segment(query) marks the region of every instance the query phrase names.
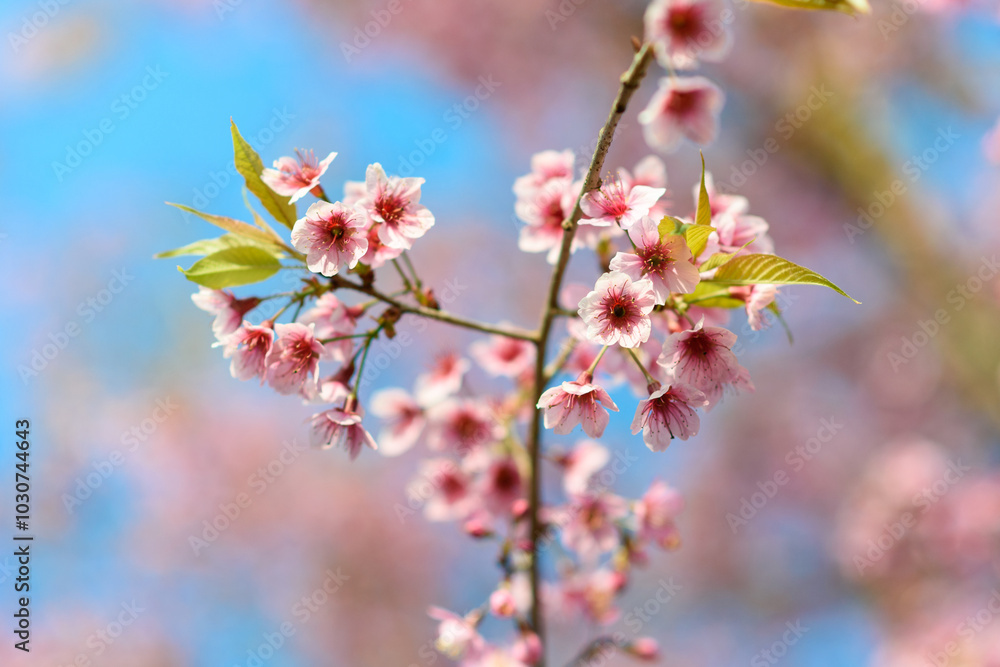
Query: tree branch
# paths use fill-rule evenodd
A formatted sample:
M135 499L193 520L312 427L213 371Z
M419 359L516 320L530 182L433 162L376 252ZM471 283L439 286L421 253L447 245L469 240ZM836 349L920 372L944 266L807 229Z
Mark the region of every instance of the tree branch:
M547 384L546 363L546 352L554 318L559 311L558 297L571 252L572 244L582 211L581 202L584 195L600 185L600 174L617 126L634 92L639 86L653 57L652 46L648 44L641 47L634 57L631 66L620 78L620 86L608 117L600 132L597 145L571 215L563 223L564 231L559 255L552 274L537 336L534 341L537 346L532 405L536 405ZM531 474L529 496L530 539L532 551L530 566L530 579L532 603L530 623L541 641L544 653L545 641L542 607L539 595L540 579L537 546L543 532L539 514L541 503L540 456L541 444L541 410L534 408L527 440ZM545 667L544 654L538 666Z
M494 325L464 318L439 310L428 308L418 305L409 305L389 295L381 293L376 288L353 282L339 276L334 276L330 281L335 287L349 289L365 294L394 307L405 313L410 313L462 327L487 333L495 334L533 342L537 341L537 332L501 325Z

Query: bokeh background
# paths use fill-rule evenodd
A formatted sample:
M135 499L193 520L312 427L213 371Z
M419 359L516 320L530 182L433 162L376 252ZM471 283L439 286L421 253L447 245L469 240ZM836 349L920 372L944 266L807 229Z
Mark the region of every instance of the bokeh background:
M368 162L425 177L424 200L439 222L412 254L429 284L461 283L454 311L533 326L548 268L541 256L518 253L511 185L537 150L570 148L587 155L630 55L629 36L641 32L642 1L402 0L403 11L359 37L387 3L322 0L9 0L0 9L4 40L0 53L0 278L5 326L0 329L4 428L31 419L33 497L32 654L12 650L13 557L0 555L3 665L205 666L409 665L446 664L433 650L429 603L461 610L485 597L496 580L489 547L469 543L455 528L396 513L419 454L393 459L303 449L309 408L230 378L204 315L189 300L194 287L152 254L212 234L210 226L162 204L165 199L235 217L243 216L242 185L231 165L230 117L268 162L298 147L340 152L324 181L361 180ZM776 665L762 656L793 623L807 629L779 660L787 665L1000 665L1000 624L989 604L998 584L1000 372L1000 279L989 261L1000 248L1000 171L987 160L981 143L1000 113L1000 14L994 3L878 1L865 18L736 4L736 49L724 63L703 68L728 94L721 137L705 151L710 171L768 221L780 254L823 272L864 302L861 307L819 288L788 288L782 302L795 345L777 327L754 335L737 314L732 323L758 391L713 410L699 436L656 456L627 434L628 409L613 419L607 444L640 457L619 482L634 497L656 477L684 490L681 550L657 555L626 596L624 611L643 605L669 576L684 587L642 630L660 641L668 665ZM437 353L476 337L433 325L380 375L375 385L409 384ZM647 153L635 116L655 86L648 80L626 117L607 166L631 166ZM688 214L699 165L694 146L666 158L675 213ZM239 493L254 499L205 549L190 545ZM570 620L553 622L554 653L568 656L593 629ZM741 524L731 520L781 470L789 479ZM300 602L333 574L343 580L335 595L306 613ZM258 664L254 652L286 620L296 634ZM473 94L483 76L497 85L456 123L451 109ZM5 536L12 521L13 489L4 480L0 516ZM0 478L13 477L13 448L5 441ZM760 164L751 161L770 137L780 148ZM594 268L577 260L572 273L591 283ZM893 526L908 512L917 522L895 537Z

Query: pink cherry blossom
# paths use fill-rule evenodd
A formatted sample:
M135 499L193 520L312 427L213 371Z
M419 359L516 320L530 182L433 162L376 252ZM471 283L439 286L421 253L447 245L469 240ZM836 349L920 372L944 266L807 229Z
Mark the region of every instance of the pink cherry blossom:
M363 306L349 306L345 304L331 291L320 296L313 307L303 313L297 320L301 323L307 325L314 325L314 332L317 339L329 339L353 335L356 330L358 319L364 314ZM338 361L345 361L351 356L353 349L353 341L349 339L328 342L324 346L332 359Z
M325 159L318 163L312 151L300 151L296 150L297 158L289 157L282 157L275 161L272 168L264 168L260 178L273 190L280 195L290 197L290 203L294 203L311 191L320 187L320 179L336 156L337 152L331 152Z
M543 647L538 635L526 629L511 648L511 656L524 665L529 667L538 663L541 659L543 655Z
M502 618L508 618L514 615L516 608L514 597L509 587L504 586L493 591L489 599L489 604L491 613L496 616Z
M377 392L371 397L370 406L372 413L382 419L384 425L379 434L380 452L385 456L397 456L407 451L416 443L423 431L426 424L426 420L423 409L409 393L399 388L389 388Z
M544 410L544 426L558 434L568 434L579 424L587 435L596 438L601 437L610 419L608 410L617 412L618 408L604 389L593 383L593 377L584 372L577 380L564 382L558 386L550 388L541 395L536 407Z
M617 175L627 189L639 185L667 189L667 177L665 164L659 156L650 155L639 161L631 173L624 168L619 168Z
M263 384L266 368L265 361L273 342L274 332L269 326L257 326L245 321L225 342L224 356L232 359L230 371L233 377L242 381L260 377Z
M430 371L417 377L414 387L414 392L417 400L421 405L428 406L437 403L458 392L462 385L464 375L469 369L471 365L468 360L460 357L454 353L450 352L438 356Z
M356 459L363 447L367 446L374 450L378 449L375 440L362 425L363 411L360 407L354 408L352 399L348 399L347 404L342 408L333 408L313 415L311 422L312 427L310 440L312 445L320 448L341 447L347 450L351 459Z
M550 180L568 178L572 181L575 157L572 150L559 151L547 150L535 154L531 160L531 172L516 179L513 188L514 193L519 200L527 200L534 196L538 190Z
M296 222L291 233L291 239L295 249L307 255L307 265L310 271L331 277L345 267L354 268L361 257L365 255L368 249L368 241L366 235L366 219L361 211L346 206L339 202L331 203L320 201L312 204L307 211L306 216Z
M481 479L481 485L479 491L484 508L495 516L509 516L516 501L523 497L524 489L524 480L515 460L511 456L494 457Z
M608 449L593 440L582 440L568 453L558 461L563 467L563 485L566 493L572 496L584 494L591 482L594 475L606 465L610 458Z
M472 480L468 473L450 459L442 458L433 458L421 462L418 474L407 486L407 494L411 502L423 503L425 517L432 521L463 520L479 503L479 499L472 491Z
M360 262L369 267L375 269L382 267L385 263L397 258L403 253L404 248L391 247L384 244L381 239L379 233L380 225L372 225L365 234L368 242L368 249L365 255L361 258Z
M587 218L580 223L596 226L611 226L617 223L622 229L627 230L638 221L649 214L651 209L666 192L665 188L654 188L637 184L627 189L619 179L614 179L600 188L586 193L581 202L581 208Z
M679 533L674 521L684 506L683 496L662 481L655 481L636 504L634 511L638 524L638 538L643 541L650 541L665 549L671 550L676 548L680 542Z
M239 328L245 314L260 304L260 299L255 297L244 299L237 299L231 292L224 290L215 290L200 286L198 292L192 295L192 300L198 308L216 316L213 325L213 332L218 340L222 341Z
M704 394L695 388L681 384L659 386L652 384L649 398L639 402L631 427L631 432L636 435L641 431L646 445L654 452L664 451L674 437L684 440L697 435L701 423L693 408L704 406L707 402Z
M635 347L649 338L651 327L649 315L656 303L656 298L652 282L647 279L634 280L624 273L616 271L602 274L592 291L579 302L579 314L587 326L587 339L605 345L619 344L623 347Z
M622 573L606 568L601 568L588 572L577 572L563 578L555 592L560 596L555 600L567 612L580 612L587 618L601 625L612 625L620 616L620 611L614 604L615 597L626 583L626 578Z
M635 246L634 253L617 253L610 263L611 270L623 273L635 282L645 277L651 281L656 297L656 304L665 304L672 292L683 293L692 293L700 280L699 272L692 262L692 257L689 247L681 235L673 235L661 238L657 222L651 218L645 217L629 230L629 236Z
M768 322L764 310L774 302L777 292L777 286L765 284L756 284L758 285L730 287L729 292L731 296L744 300L748 321L752 330L757 331L767 328Z
M562 529L562 542L569 548L577 552L584 560L593 561L602 554L612 550L619 544L619 528L615 522L626 516L628 507L625 499L610 493L600 493L583 495L575 497L566 512L566 517Z
M492 375L511 377L518 377L533 366L535 359L535 347L527 341L499 335L495 335L484 341L477 341L469 348L472 356L482 368Z
M557 260L564 232L562 224L572 213L580 187L579 183L574 183L570 177L552 179L544 183L530 198L518 200L515 204L515 211L518 217L527 224L520 229L519 248L525 252L548 252L547 261L552 265ZM578 247L578 243L574 243L572 249Z
M753 391L747 370L740 365L731 348L736 341L736 335L725 328L706 326L700 323L693 329L672 334L665 342L658 363L675 382L689 385L704 393L710 408L719 402L727 388Z
M658 642L654 639L649 637L640 637L626 644L625 649L627 653L634 657L647 662L656 662L660 660L660 650Z
M724 103L724 93L714 84L703 77L666 77L661 79L659 87L647 106L639 115L639 121L643 128L647 144L663 152L670 152L676 149L683 136L700 145L711 143L717 134L719 114Z
M450 399L430 409L428 417L430 423L428 445L434 451L450 450L465 454L476 448L499 440L503 435L503 430L496 420L491 410L485 403L471 399Z
M425 207L419 204L424 178L410 177L387 176L379 163L374 163L368 167L366 175L366 195L359 204L364 206L372 220L377 226L380 240L387 246L394 248L407 249L411 247L414 240L423 236L435 223L434 215Z
M757 216L749 215L723 213L712 219L715 230L710 235L702 258L708 258L712 253L719 252L733 253L739 250L741 254L758 253L769 254L773 253L773 242L768 234L769 225L764 219Z
M694 68L700 60L716 62L721 60L729 53L732 43L731 31L722 16L728 10L723 0L654 0L647 9L644 17L646 41L653 43L658 61L666 68L685 69Z
M265 359L267 383L281 394L293 394L299 392L310 376L316 377L319 360L328 358L328 353L314 335L314 326L297 323L283 324L279 323L274 326L277 337Z
M456 659L463 657L474 659L486 648L486 644L476 628L481 618L479 612L472 612L464 617L442 608L432 606L428 610L428 615L440 622L438 629L435 645L440 652L451 658Z

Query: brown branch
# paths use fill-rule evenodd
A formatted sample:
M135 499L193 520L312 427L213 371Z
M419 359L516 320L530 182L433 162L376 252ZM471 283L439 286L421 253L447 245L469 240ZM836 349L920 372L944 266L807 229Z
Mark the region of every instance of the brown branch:
M533 342L537 342L537 333L514 327L484 323L468 319L443 311L405 303L372 287L357 283L335 275L330 281L335 287L349 289L365 294L394 307L405 313L410 313L462 327L487 333L495 334Z
M537 346L532 405L536 405L548 380L546 373L546 352L554 318L559 311L558 297L571 252L571 247L582 211L581 202L584 195L600 185L600 174L617 126L634 92L638 87L652 59L652 47L647 44L636 53L630 67L620 78L620 86L607 120L602 129L581 190L570 216L563 223L564 231L559 255L552 274L537 336L534 341ZM541 444L541 411L535 408L533 412L527 440L531 474L529 494L529 513L531 549L530 580L532 604L530 618L533 629L540 639L544 653L545 641L542 607L539 595L540 579L537 546L544 531L539 515L541 504L540 456ZM544 654L538 667L544 667Z

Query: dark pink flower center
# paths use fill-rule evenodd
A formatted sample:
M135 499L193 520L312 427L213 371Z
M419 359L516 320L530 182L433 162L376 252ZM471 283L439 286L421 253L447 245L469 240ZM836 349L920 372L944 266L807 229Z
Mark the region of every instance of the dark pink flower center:
M406 198L394 190L386 190L381 196L377 198L374 207L377 214L388 224L394 224L399 222L406 212L407 202Z
M498 491L502 493L509 493L518 490L520 486L520 474L515 465L511 462L505 462L495 467L493 474L493 487Z
M675 8L671 10L665 20L667 32L677 40L686 43L696 43L698 39L705 30L701 7L694 5L689 5Z
M662 243L657 242L655 244L636 249L637 254L643 262L643 274L648 274L661 275L664 269L675 261L671 255L667 247Z
M347 216L342 213L334 213L330 218L321 220L320 225L322 242L327 249L336 248L341 251L346 248L347 242L351 235L348 232Z
M613 328L629 331L642 319L642 312L631 293L627 292L624 286L619 287L612 287L604 298L602 304L601 320Z
M684 116L689 114L696 110L700 105L701 90L686 91L674 90L670 95L666 105L667 112L676 116Z

